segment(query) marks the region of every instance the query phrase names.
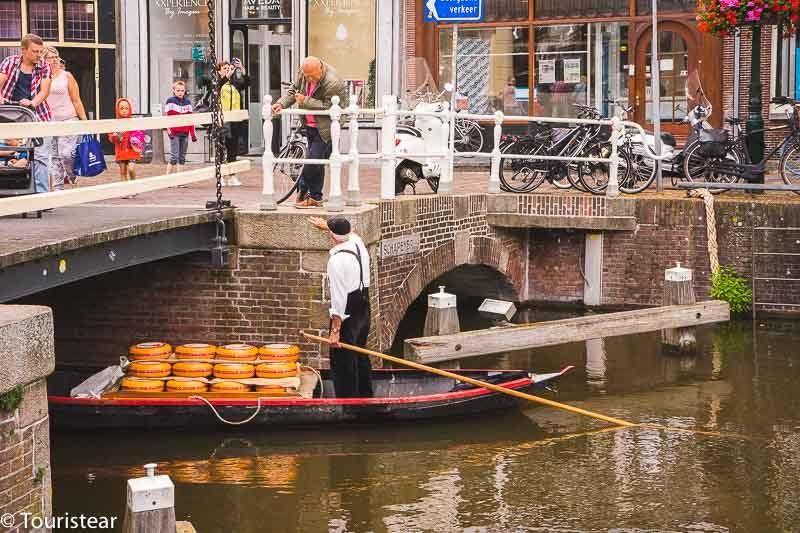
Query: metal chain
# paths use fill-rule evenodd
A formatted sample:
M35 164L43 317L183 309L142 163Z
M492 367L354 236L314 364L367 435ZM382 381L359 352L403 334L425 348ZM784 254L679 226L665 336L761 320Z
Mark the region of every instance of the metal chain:
M227 242L223 214L222 178L221 166L223 161L224 143L223 139L224 131L219 89L219 73L217 69L215 8L215 0L207 0L208 14L209 58L211 65L211 81L209 105L212 117L210 132L215 154L216 204L216 235L215 242L220 255L224 246Z

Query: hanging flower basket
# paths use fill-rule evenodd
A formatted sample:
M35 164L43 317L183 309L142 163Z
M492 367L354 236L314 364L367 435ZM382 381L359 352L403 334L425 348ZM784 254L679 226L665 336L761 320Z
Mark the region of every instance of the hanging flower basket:
M699 0L697 12L698 28L701 32L709 33L723 37L731 34L738 28L746 26L776 24L782 20L786 32L794 31L800 19L800 0Z

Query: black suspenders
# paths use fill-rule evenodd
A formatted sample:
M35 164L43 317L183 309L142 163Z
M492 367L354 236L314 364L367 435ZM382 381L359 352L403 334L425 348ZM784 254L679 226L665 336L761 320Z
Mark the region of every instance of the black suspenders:
M360 284L359 289L364 289L364 285L363 266L361 261L360 250L358 245L354 243L356 251L349 250L345 249L337 251L334 255L341 253L346 253L351 255L355 257L359 264Z

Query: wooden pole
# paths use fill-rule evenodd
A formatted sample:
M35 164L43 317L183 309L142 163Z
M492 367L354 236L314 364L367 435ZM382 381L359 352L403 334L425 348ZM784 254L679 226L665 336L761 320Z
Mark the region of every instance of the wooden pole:
M431 367L345 343L339 343L342 348L390 361L394 363L429 372L487 389L544 405L604 421L618 426L629 427L636 426L636 424L558 402L503 387L444 370ZM301 335L308 339L323 343L330 343L329 339L300 331Z
M696 299L694 291L692 269L682 268L679 262L676 267L665 270L664 297L663 305L667 306L674 305L692 305L696 303ZM680 328L670 328L662 329L662 343L672 349L682 352L692 352L696 347L696 336L694 327L684 327Z

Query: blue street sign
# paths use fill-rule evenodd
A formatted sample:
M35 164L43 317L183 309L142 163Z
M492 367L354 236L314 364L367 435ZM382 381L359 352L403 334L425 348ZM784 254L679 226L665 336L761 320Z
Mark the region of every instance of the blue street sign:
M424 6L424 20L427 22L448 22L452 23L469 22L481 22L484 18L484 0L426 0Z

